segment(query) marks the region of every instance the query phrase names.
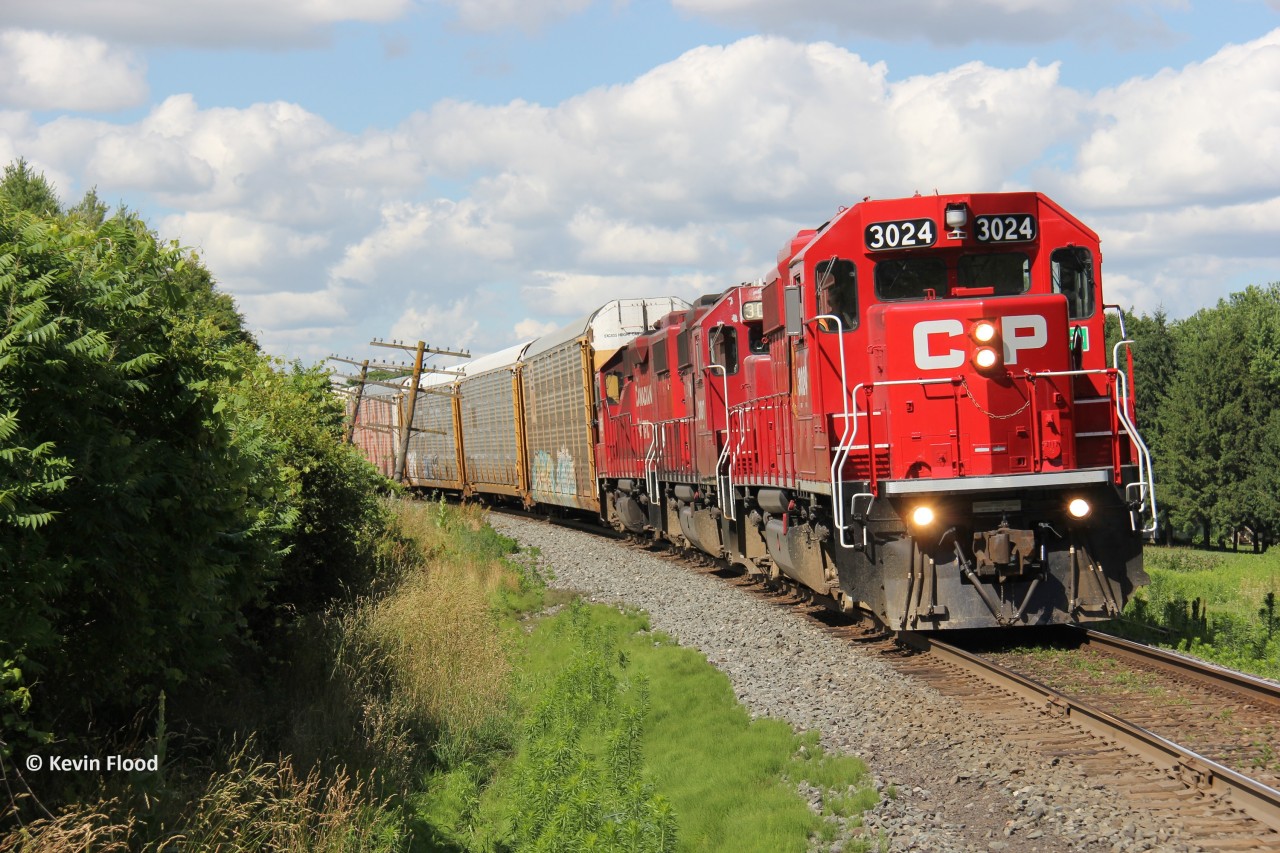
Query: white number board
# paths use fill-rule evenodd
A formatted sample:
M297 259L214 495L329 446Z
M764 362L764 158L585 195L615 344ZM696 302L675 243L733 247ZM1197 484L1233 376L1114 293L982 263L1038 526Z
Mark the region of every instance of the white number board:
M865 229L865 241L869 250L878 251L933 246L937 238L937 230L935 222L930 219L913 219L868 224Z
M975 217L975 237L978 242L990 243L1031 242L1037 238L1037 222L1032 214L1001 214L999 215L983 215Z

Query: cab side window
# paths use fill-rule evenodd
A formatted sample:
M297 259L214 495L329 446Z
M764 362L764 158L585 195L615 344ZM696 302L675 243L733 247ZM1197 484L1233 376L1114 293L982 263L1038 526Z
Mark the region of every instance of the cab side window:
M1053 292L1062 294L1067 297L1070 319L1083 319L1093 315L1095 308L1095 288L1092 253L1084 247L1069 247L1055 250L1051 256L1051 279Z
M859 322L857 286L857 268L852 260L834 258L820 263L815 267L819 313L835 315L840 318L844 332L858 327ZM836 331L835 323L823 323L818 326L828 331Z
M605 375L605 391L607 400L611 404L618 404L621 394L621 374L615 371L611 371Z
M712 330L710 336L710 348L711 362L723 366L727 375L733 375L738 372L738 360L737 330L733 327L727 326L720 326Z

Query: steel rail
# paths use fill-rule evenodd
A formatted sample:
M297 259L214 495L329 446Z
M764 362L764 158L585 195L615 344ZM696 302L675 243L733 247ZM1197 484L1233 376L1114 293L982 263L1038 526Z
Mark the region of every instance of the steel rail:
M1272 788L1081 700L1067 696L1030 678L1011 671L991 661L916 632L899 632L897 636L905 645L930 654L943 661L977 673L986 680L1013 693L1030 704L1041 708L1051 715L1071 720L1091 733L1114 741L1191 787L1220 795L1233 806L1266 826L1280 833L1280 791Z
M1081 628L1085 636L1082 646L1100 647L1110 654L1176 671L1210 687L1225 688L1272 706L1280 706L1280 683L1236 671L1164 649L1150 646L1093 630Z

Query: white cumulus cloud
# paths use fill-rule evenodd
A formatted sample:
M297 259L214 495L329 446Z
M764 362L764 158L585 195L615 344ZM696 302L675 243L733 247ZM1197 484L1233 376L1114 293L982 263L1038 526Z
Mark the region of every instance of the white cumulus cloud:
M148 93L144 63L130 51L114 50L101 39L88 36L70 36L20 29L2 29L0 33L0 104L21 109L111 111L135 106L145 101Z
M480 327L479 316L483 315L480 306L465 298L452 301L446 305L431 304L424 307L410 304L399 312L390 332L391 339L414 342L423 341L430 346L447 349L470 346L475 340Z
M474 190L502 213L540 219L555 213L570 218L588 201L613 217L681 224L724 212L733 217L825 208L867 194L898 194L932 187L998 189L1009 174L1032 163L1059 137L1079 106L1079 98L1059 85L1057 65L1002 69L972 63L942 74L890 83L884 64L869 64L855 54L829 43L803 44L776 37L750 37L725 47L699 47L625 85L595 89L552 108L517 102L492 108L446 101L408 123L405 131L417 138L432 169L489 174Z
M1179 69L1167 69L1151 77L1137 78L1098 94L1091 105L1096 114L1094 128L1079 150L1077 171L1069 178L1076 196L1093 204L1121 207L1177 204L1203 200L1228 201L1280 193L1280 75L1280 28L1250 43L1225 47L1211 58Z

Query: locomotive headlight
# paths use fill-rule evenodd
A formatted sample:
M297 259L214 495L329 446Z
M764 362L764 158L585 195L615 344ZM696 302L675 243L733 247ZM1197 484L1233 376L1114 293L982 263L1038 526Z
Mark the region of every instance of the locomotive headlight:
M975 353L973 359L973 364L980 370L988 370L995 367L998 363L999 359L995 350L989 347L981 347Z
M1085 519L1091 512L1092 507L1087 500L1080 498L1075 498L1070 501L1067 508L1070 515L1076 519Z
M912 522L917 526L922 527L926 527L932 524L935 518L934 512L932 508L926 505L919 505L912 510L911 515Z
M988 344L995 340L997 332L996 326L993 322L986 320L982 320L973 325L970 333L973 340L980 344Z
M946 205L944 219L947 228L952 231L956 231L962 228L967 224L968 218L968 210L966 205L962 203Z

